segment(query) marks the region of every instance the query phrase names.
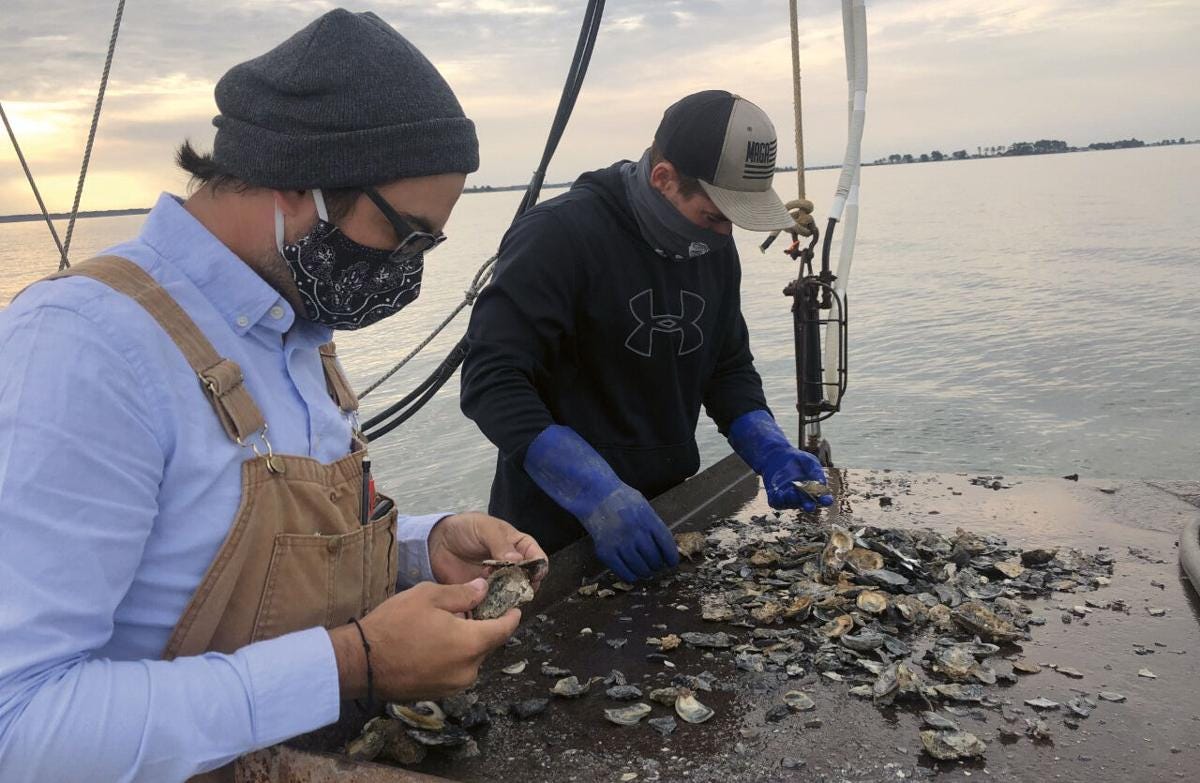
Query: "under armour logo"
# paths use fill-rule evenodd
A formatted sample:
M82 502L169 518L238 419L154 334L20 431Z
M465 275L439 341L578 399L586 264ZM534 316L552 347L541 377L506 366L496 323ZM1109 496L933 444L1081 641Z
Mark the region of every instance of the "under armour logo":
M661 315L655 311L653 290L648 289L629 299L630 310L638 324L624 343L631 351L646 357L652 357L655 332L680 335L678 350L680 356L693 352L703 346L704 334L698 323L704 312L706 304L703 297L688 291L680 291L680 314L666 313Z

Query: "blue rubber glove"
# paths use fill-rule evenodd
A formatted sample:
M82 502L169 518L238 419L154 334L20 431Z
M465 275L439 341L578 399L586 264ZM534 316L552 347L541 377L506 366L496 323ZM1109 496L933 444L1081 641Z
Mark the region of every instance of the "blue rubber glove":
M678 551L671 533L641 493L621 481L607 463L585 440L569 427L553 425L543 430L529 446L524 463L525 471L541 489L563 508L576 517L592 537L597 557L621 579L628 582L649 578L657 571L678 565Z
M770 507L777 509L800 508L807 512L815 511L816 505L810 496L795 486L793 482L817 481L827 483L825 471L815 457L792 446L770 413L765 410L757 410L742 415L731 424L728 439L733 449L763 480ZM818 501L823 506L830 506L833 502L832 494L823 494Z

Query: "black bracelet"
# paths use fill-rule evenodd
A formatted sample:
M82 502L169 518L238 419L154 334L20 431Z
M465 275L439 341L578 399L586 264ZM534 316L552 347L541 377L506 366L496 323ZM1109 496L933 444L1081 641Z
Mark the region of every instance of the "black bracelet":
M361 639L364 650L366 666L367 696L367 704L365 709L368 711L373 711L375 704L373 682L373 671L371 663L370 653L371 647L357 618L350 618L350 622L354 624L358 631ZM358 707L362 708L361 703Z

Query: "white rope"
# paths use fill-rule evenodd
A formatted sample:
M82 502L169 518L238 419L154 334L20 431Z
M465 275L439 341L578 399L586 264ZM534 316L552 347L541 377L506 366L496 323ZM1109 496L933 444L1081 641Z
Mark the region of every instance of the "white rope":
M799 37L797 0L790 0L790 27L793 76L794 133L797 161L798 199L805 199L806 194L804 148L803 142L801 88L801 74L799 54Z
M439 325L435 328L433 332L396 364L357 395L360 399L364 398L384 383L403 367L433 341L457 316L464 309L473 304L482 289L491 279L494 273L494 265L498 257L494 255L480 267L466 291L463 299Z

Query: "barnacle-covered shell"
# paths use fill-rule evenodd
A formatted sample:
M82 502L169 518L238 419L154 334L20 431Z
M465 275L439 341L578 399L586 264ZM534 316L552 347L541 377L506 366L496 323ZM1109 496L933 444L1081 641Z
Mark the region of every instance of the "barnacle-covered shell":
M699 532L676 533L674 537L679 554L690 561L698 554L702 552L706 545L706 540L704 534Z
M479 620L494 619L500 617L514 607L532 600L535 594L530 582L529 570L521 564L506 564L497 567L488 577L488 594L472 612L472 618Z

